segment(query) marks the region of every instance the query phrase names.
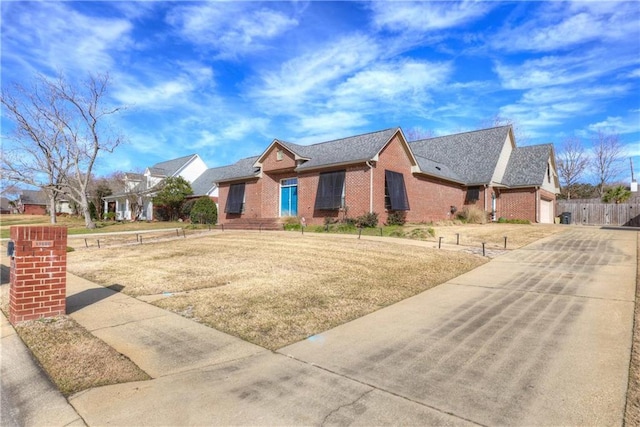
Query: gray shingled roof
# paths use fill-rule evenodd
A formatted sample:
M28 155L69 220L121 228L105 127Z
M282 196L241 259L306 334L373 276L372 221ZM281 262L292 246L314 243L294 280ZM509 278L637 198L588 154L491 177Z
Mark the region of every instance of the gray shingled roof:
M548 162L552 152L552 144L544 144L540 145L521 147L516 147L512 153L509 160L502 184L512 187L533 186L538 186L542 185L546 176Z
M298 166L296 170L300 171L343 164L363 162L372 159L384 146L393 136L398 130L398 128L393 128L380 131L334 140L306 146L280 141L285 146L294 153L309 160Z
M213 179L216 183L257 177L258 169L254 167L254 163L258 160L259 156L252 156L254 157L245 158L240 160L234 164L226 166L215 168L213 172L211 172Z
M149 168L152 175L159 176L164 176L168 177L172 176L184 166L184 165L197 156L197 154L192 154L190 155L171 160L157 163Z
M448 166L444 164L416 155L416 159L418 162L419 167L421 171L429 175L439 177L448 180L460 183L464 183L464 180L459 176Z
M45 192L41 190L21 190L20 201L23 205L27 204L32 205L48 205L48 200L47 196Z
M226 167L209 168L199 176L191 185L193 192L193 196L202 196L206 195L216 186L215 183L220 175L222 171L220 171Z
M463 182L469 185L489 183L493 175L502 149L510 129L510 125L493 128L445 136L416 141L408 144L415 155L449 167L449 174L459 177L459 181ZM422 170L429 174L428 170Z

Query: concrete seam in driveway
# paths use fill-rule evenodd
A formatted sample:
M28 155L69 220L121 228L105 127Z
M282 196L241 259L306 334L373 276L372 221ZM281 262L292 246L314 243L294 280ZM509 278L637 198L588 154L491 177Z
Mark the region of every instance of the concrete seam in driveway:
M454 413L448 412L436 407L412 399L408 397L383 388L378 387L374 384L350 376L304 360L299 359L294 356L276 351L275 353L312 367L312 368L319 369L328 373L371 388L352 402L335 409L332 413L338 411L342 408L352 405L365 396L376 390L386 394L389 394L413 404L416 404L434 411L472 423L479 426L484 426L484 424L479 423L476 421L462 417ZM330 412L325 419L329 417L332 414ZM324 426L324 422L320 424Z

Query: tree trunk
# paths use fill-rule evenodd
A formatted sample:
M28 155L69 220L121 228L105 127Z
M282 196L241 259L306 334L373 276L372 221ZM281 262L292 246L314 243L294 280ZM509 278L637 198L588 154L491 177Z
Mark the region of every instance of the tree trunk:
M85 220L85 227L88 229L95 229L96 225L91 217L91 215L89 207L89 203L85 192L81 192L81 205L80 207Z
M49 202L49 208L50 220L51 224L55 224L57 223L56 210L56 200L55 195L52 191L48 194Z

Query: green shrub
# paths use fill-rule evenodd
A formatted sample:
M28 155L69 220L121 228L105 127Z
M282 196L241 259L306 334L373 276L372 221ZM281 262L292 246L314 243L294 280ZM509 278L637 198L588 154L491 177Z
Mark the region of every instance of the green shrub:
M397 225L401 226L405 224L406 222L406 212L404 211L393 211L388 214L387 221L387 225L394 226L392 225Z
M116 213L114 212L109 212L105 213L105 219L109 221L114 221L116 217Z
M190 212L191 221L195 223L204 224L215 224L217 221L217 208L215 202L208 197L204 196L197 199Z
M283 219L283 224L286 225L300 225L301 223L299 218L295 216L288 216Z
M412 239L424 240L429 238L430 237L435 237L435 230L430 227L426 229L420 228L416 228L412 230L411 231L408 237Z
M355 226L362 228L372 228L377 226L378 222L378 214L374 212L370 212L357 217L355 220Z
M190 218L192 210L198 199L190 199L184 201L181 206L180 209L181 218ZM192 222L196 222L194 221L192 219Z
M72 247L68 246L67 245L66 250L67 253L75 251L76 250Z
M289 231L300 231L300 230L302 227L300 223L288 223L290 224L284 223L283 226L284 230Z
M96 220L98 219L98 215L96 207L93 201L90 201L89 204L89 208L90 216L92 220Z

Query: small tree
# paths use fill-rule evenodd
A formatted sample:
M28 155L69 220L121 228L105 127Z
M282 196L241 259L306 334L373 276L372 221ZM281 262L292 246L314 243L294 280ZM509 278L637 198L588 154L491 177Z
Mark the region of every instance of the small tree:
M192 195L193 193L190 183L183 178L178 176L179 177L169 177L164 180L161 190L156 195L153 199L153 203L164 208L169 220L176 220L179 218L182 204L188 196Z
M563 194L567 200L571 200L571 190L577 183L583 174L589 163L589 160L586 154L583 146L580 140L575 137L568 137L563 142L562 148L557 157L558 174L562 182L563 188Z
M632 194L631 191L622 185L618 185L618 186L608 189L602 197L602 201L605 203L623 203L630 199Z
M205 196L198 199L194 205L190 213L191 220L193 223L206 224L215 224L217 221L217 207L215 203L210 198Z
M600 198L604 196L606 184L617 178L620 174L622 169L623 152L623 148L618 133L606 133L600 130L593 138L593 158L591 164L591 169L597 179L597 184Z

